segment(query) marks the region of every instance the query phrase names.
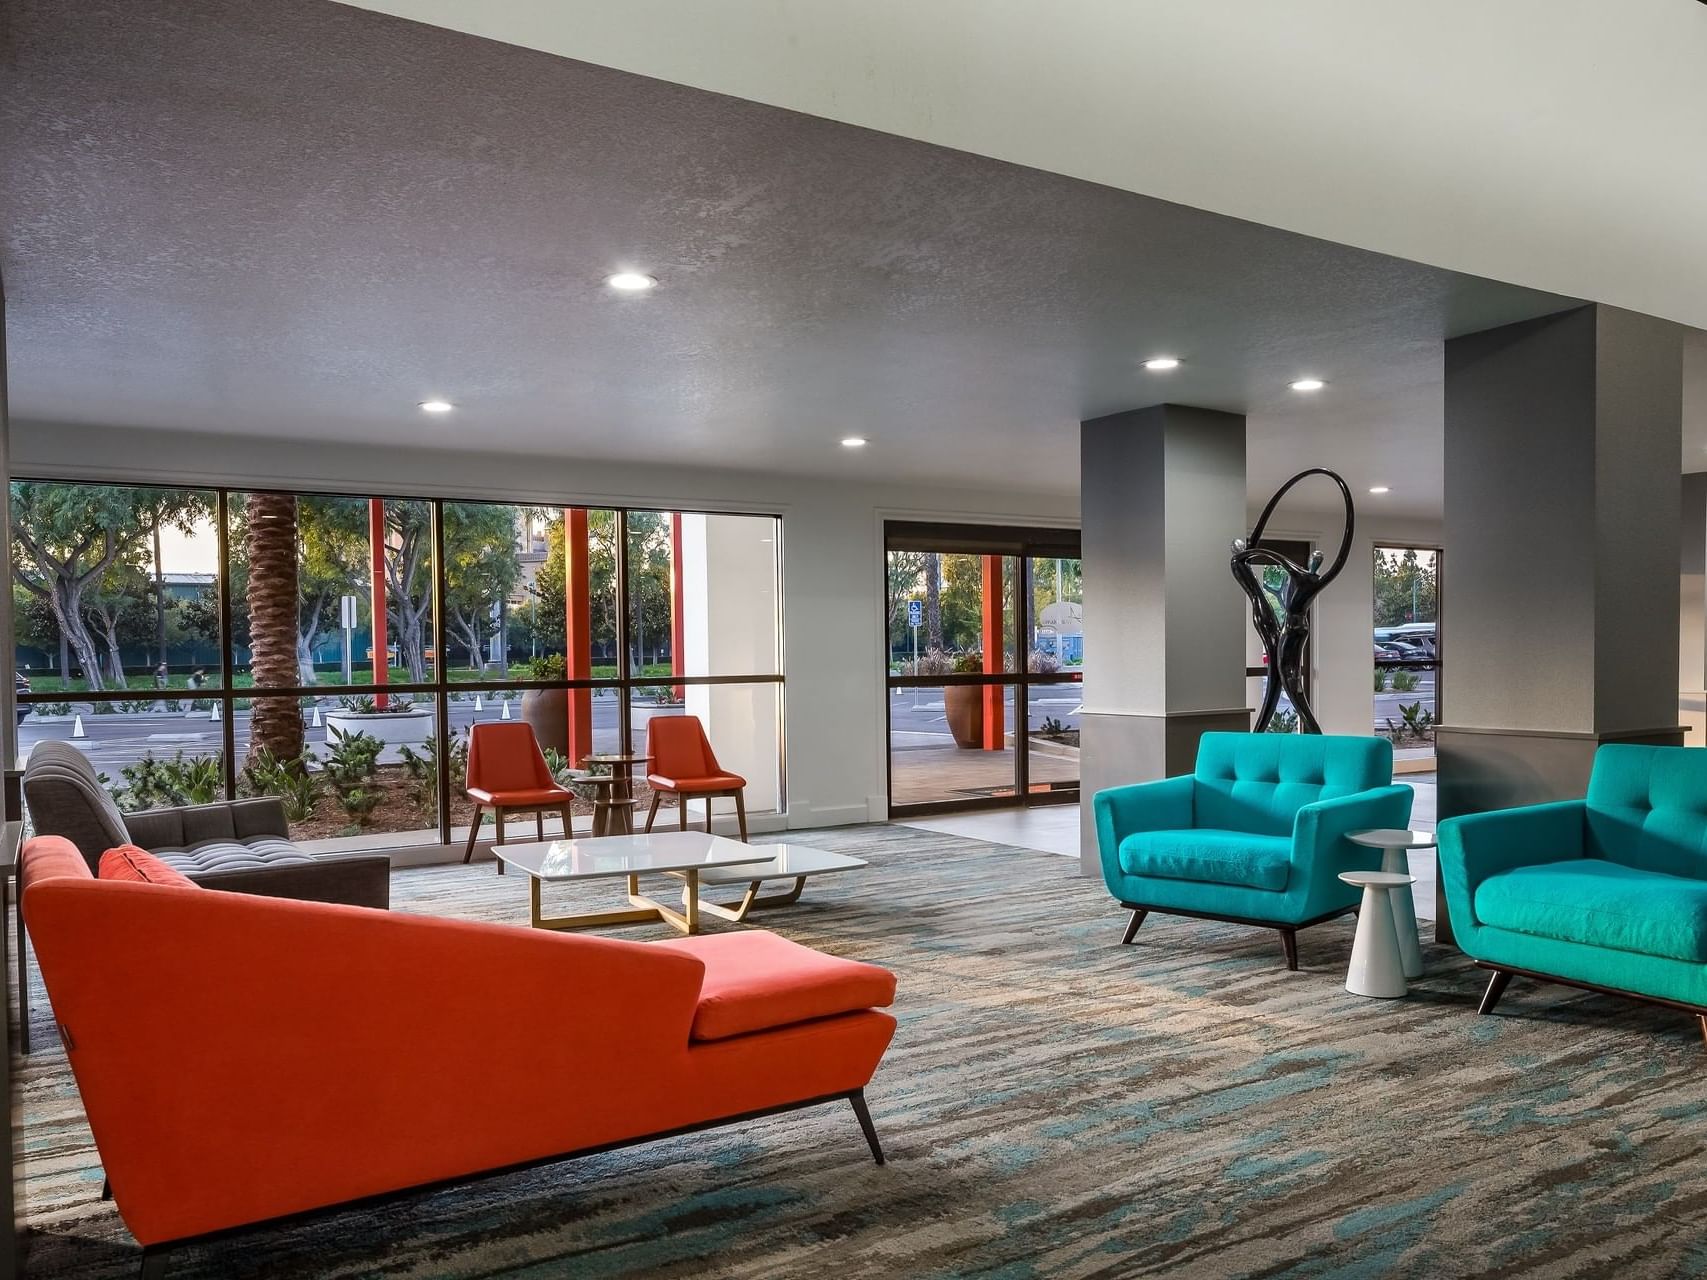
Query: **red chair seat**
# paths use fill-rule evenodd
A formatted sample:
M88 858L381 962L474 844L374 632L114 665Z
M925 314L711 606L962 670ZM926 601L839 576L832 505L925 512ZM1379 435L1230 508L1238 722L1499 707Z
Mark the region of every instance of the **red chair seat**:
M532 805L553 806L568 804L573 798L570 792L562 788L554 787L493 791L476 787L467 787L466 794L479 804L510 807L523 807Z
M882 967L823 954L768 932L753 931L678 939L649 944L654 947L679 951L702 961L706 967L690 1035L696 1041L718 1040L892 1004L896 988L895 975Z
M716 773L703 776L674 778L658 774L649 774L647 780L649 786L655 790L685 793L695 793L729 791L744 788L747 784L743 777L730 773Z

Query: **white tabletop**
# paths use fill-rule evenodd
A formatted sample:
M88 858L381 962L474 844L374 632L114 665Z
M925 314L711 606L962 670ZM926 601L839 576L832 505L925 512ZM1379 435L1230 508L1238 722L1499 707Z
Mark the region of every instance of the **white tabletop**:
M1339 874L1338 878L1349 885L1389 889L1414 884L1414 877L1405 874L1376 871L1347 871Z
M747 883L756 880L775 878L791 878L858 868L868 865L864 860L845 855L790 843L781 843L752 847L768 858L764 863L728 867L706 872L701 877L702 883L711 884Z
M772 849L756 847L701 832L680 830L660 832L502 845L494 847L494 853L508 865L543 880L577 880L700 869L771 861Z
M1423 849L1436 847L1435 832L1400 829L1370 829L1348 833L1346 838L1353 843L1363 846L1384 849Z

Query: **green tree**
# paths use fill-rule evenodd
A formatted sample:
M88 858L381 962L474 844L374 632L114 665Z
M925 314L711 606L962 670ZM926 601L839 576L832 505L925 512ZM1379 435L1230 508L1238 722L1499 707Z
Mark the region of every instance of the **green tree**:
M588 511L588 563L591 647L595 653L614 652L616 633L615 592L616 546L616 514L608 510ZM535 622L542 647L562 651L566 642L566 558L562 512L558 512L546 527L547 551L535 578Z
M1438 620L1437 576L1434 552L1412 548L1390 548L1376 547L1374 551L1373 573L1374 591L1374 625L1378 627L1396 626L1414 622L1430 622Z
M445 576L445 602L447 625L467 652L469 669L480 670L495 605L502 612L518 581L521 570L518 521L527 522L531 516L529 510L486 503L446 503L444 507Z

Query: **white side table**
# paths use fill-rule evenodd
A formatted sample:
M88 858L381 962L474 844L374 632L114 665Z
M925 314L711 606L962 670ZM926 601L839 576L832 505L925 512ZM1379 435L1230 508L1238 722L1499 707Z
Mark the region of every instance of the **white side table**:
M1383 850L1382 872L1409 875L1408 850L1436 847L1436 838L1433 832L1398 829L1371 829L1347 834L1351 843ZM1408 880L1404 885L1395 887L1389 892L1406 978L1416 978L1422 976L1423 966L1412 890Z
M1407 985L1390 895L1392 891L1412 884L1412 877L1400 873L1352 871L1338 875L1343 882L1363 888L1363 896L1345 988L1353 994L1377 998L1398 998L1407 994Z

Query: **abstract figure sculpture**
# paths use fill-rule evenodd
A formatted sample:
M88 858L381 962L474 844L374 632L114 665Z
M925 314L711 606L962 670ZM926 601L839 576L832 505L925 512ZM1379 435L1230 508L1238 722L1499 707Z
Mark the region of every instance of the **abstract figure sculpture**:
M1342 476L1324 468L1310 468L1292 477L1269 499L1249 537L1233 540L1231 566L1236 581L1252 603L1253 624L1264 645L1269 677L1254 728L1259 733L1267 731L1283 691L1289 697L1305 733L1316 734L1323 732L1308 703L1303 680L1303 665L1310 624L1309 608L1314 599L1341 572L1351 549L1355 518L1351 494ZM1278 552L1260 545L1269 518L1288 490L1310 475L1325 475L1339 487L1345 507L1345 527L1339 554L1325 572L1321 569L1324 557L1320 550L1311 551L1307 566L1301 566ZM1278 591L1279 613L1271 606L1255 566L1278 566L1287 578Z

